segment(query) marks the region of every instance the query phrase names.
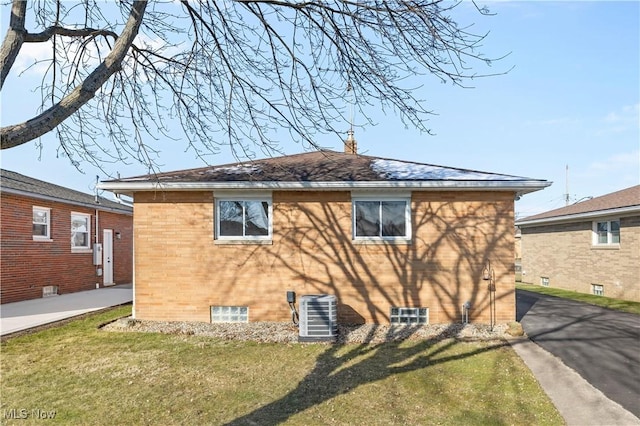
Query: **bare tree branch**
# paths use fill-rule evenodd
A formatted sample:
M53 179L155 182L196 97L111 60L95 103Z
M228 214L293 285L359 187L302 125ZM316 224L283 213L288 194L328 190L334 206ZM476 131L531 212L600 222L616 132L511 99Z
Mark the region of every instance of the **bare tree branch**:
M0 128L1 149L13 147L39 137L55 128L60 149L75 165L85 160L99 166L105 161L138 161L154 169L161 144L179 142L203 161L227 147L236 157L251 158L257 150L267 154L278 152L284 137L308 148L319 148L317 134L333 134L342 139L348 122L345 95L349 83L359 116L367 123L374 123L367 113L372 106L397 113L405 124L429 133L426 123L431 112L424 99L416 98L416 88L429 83L427 77L465 87L475 78L502 73L476 71L478 67L488 67L493 62L480 53L487 34L474 34L449 16L461 2L446 3L438 0L354 1L322 0L294 2L263 0L154 2L132 1L106 5L95 0L84 0L80 3L44 2L32 7L39 31L27 32L25 26L27 11L24 1L14 0L10 25L1 51L3 83L24 43L52 40L53 61L43 77L41 112L29 121ZM479 17L490 13L474 4ZM115 19L113 8L118 8L124 20Z
M131 14L126 26L116 42L112 51L100 65L78 86L58 103L32 119L16 125L3 127L1 131L0 148L4 149L17 146L41 136L50 131L78 110L90 100L104 83L115 73L121 69L121 64L138 32L147 5L146 1L135 1L131 9Z
M112 31L89 28L73 29L60 26L53 26L48 28L44 31L36 34L26 33L24 37L24 42L44 42L50 40L55 35L71 37L85 37L108 36L117 39L118 35Z

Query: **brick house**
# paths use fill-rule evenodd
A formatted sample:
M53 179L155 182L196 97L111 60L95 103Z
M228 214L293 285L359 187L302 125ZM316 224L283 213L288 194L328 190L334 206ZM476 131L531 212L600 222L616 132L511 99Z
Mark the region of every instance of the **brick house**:
M134 197L135 244L134 316L139 319L204 321L287 321L291 317L285 293L292 290L298 295L328 294L336 297L339 323L451 322L460 320L463 303L470 302L470 321L505 322L515 319L514 272L514 198L550 185L547 181L330 151L316 152L101 182L100 188ZM492 295L482 275L493 271L496 291Z
M38 298L45 296L94 289L98 287L132 282L133 252L133 209L129 206L97 197L80 192L35 179L7 170L1 170L0 201L1 210L0 237L0 301L6 303Z
M541 285L635 301L640 301L640 185L632 187L568 206L525 218L516 222L521 231L523 281Z

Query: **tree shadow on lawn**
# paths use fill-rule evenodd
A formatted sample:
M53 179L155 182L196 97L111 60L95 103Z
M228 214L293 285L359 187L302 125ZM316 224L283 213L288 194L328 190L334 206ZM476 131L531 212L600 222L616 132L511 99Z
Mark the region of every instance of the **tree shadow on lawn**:
M454 355L442 355L461 341L453 338L443 342L459 329L459 325L452 324L438 335L410 346L402 344L406 339L377 344L366 343L355 346L347 352L342 354L343 345L337 344L332 345L318 357L314 369L299 383L296 388L280 399L257 409L226 424L229 425L266 424L280 424L297 414L340 395L345 394L363 385L376 382L397 374L415 371L431 366L470 357L508 345L506 341L496 341L480 348ZM403 329L403 337L412 334ZM421 327L415 326L411 332L417 331ZM371 341L372 332L365 341ZM389 334L395 333L391 329Z

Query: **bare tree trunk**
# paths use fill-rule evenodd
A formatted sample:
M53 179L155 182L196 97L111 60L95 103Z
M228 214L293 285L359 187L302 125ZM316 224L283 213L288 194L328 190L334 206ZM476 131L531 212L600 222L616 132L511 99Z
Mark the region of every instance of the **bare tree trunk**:
M147 4L146 0L136 0L133 5L126 25L115 44L113 49L101 64L78 86L70 93L53 106L34 118L19 124L4 127L0 129L0 149L5 149L15 147L30 141L47 133L81 108L85 103L89 101L106 81L115 73L121 69L121 65L135 38L142 22ZM26 3L19 0L15 0L13 8L18 9L17 3ZM24 29L24 10L22 16L22 26ZM18 52L19 46L14 55L14 59ZM2 47L4 56L5 43ZM3 82L4 80L4 66L3 68Z
M0 65L1 69L0 78L0 89L1 89L8 74L12 67L24 41L25 27L26 1L20 0L14 0L12 6L10 22L8 30L0 50Z

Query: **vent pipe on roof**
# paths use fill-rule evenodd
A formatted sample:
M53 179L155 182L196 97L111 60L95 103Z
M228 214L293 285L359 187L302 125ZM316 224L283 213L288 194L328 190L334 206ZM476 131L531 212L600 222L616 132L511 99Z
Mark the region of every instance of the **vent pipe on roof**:
M357 143L354 137L353 123L354 121L354 95L352 86L350 81L348 81L347 88L347 93L351 92L350 109L350 118L348 134L347 138L345 141L345 146L344 151L348 154L357 154Z
M354 133L352 129L349 129L347 138L345 141L345 153L350 154L357 154L357 143L354 137Z

